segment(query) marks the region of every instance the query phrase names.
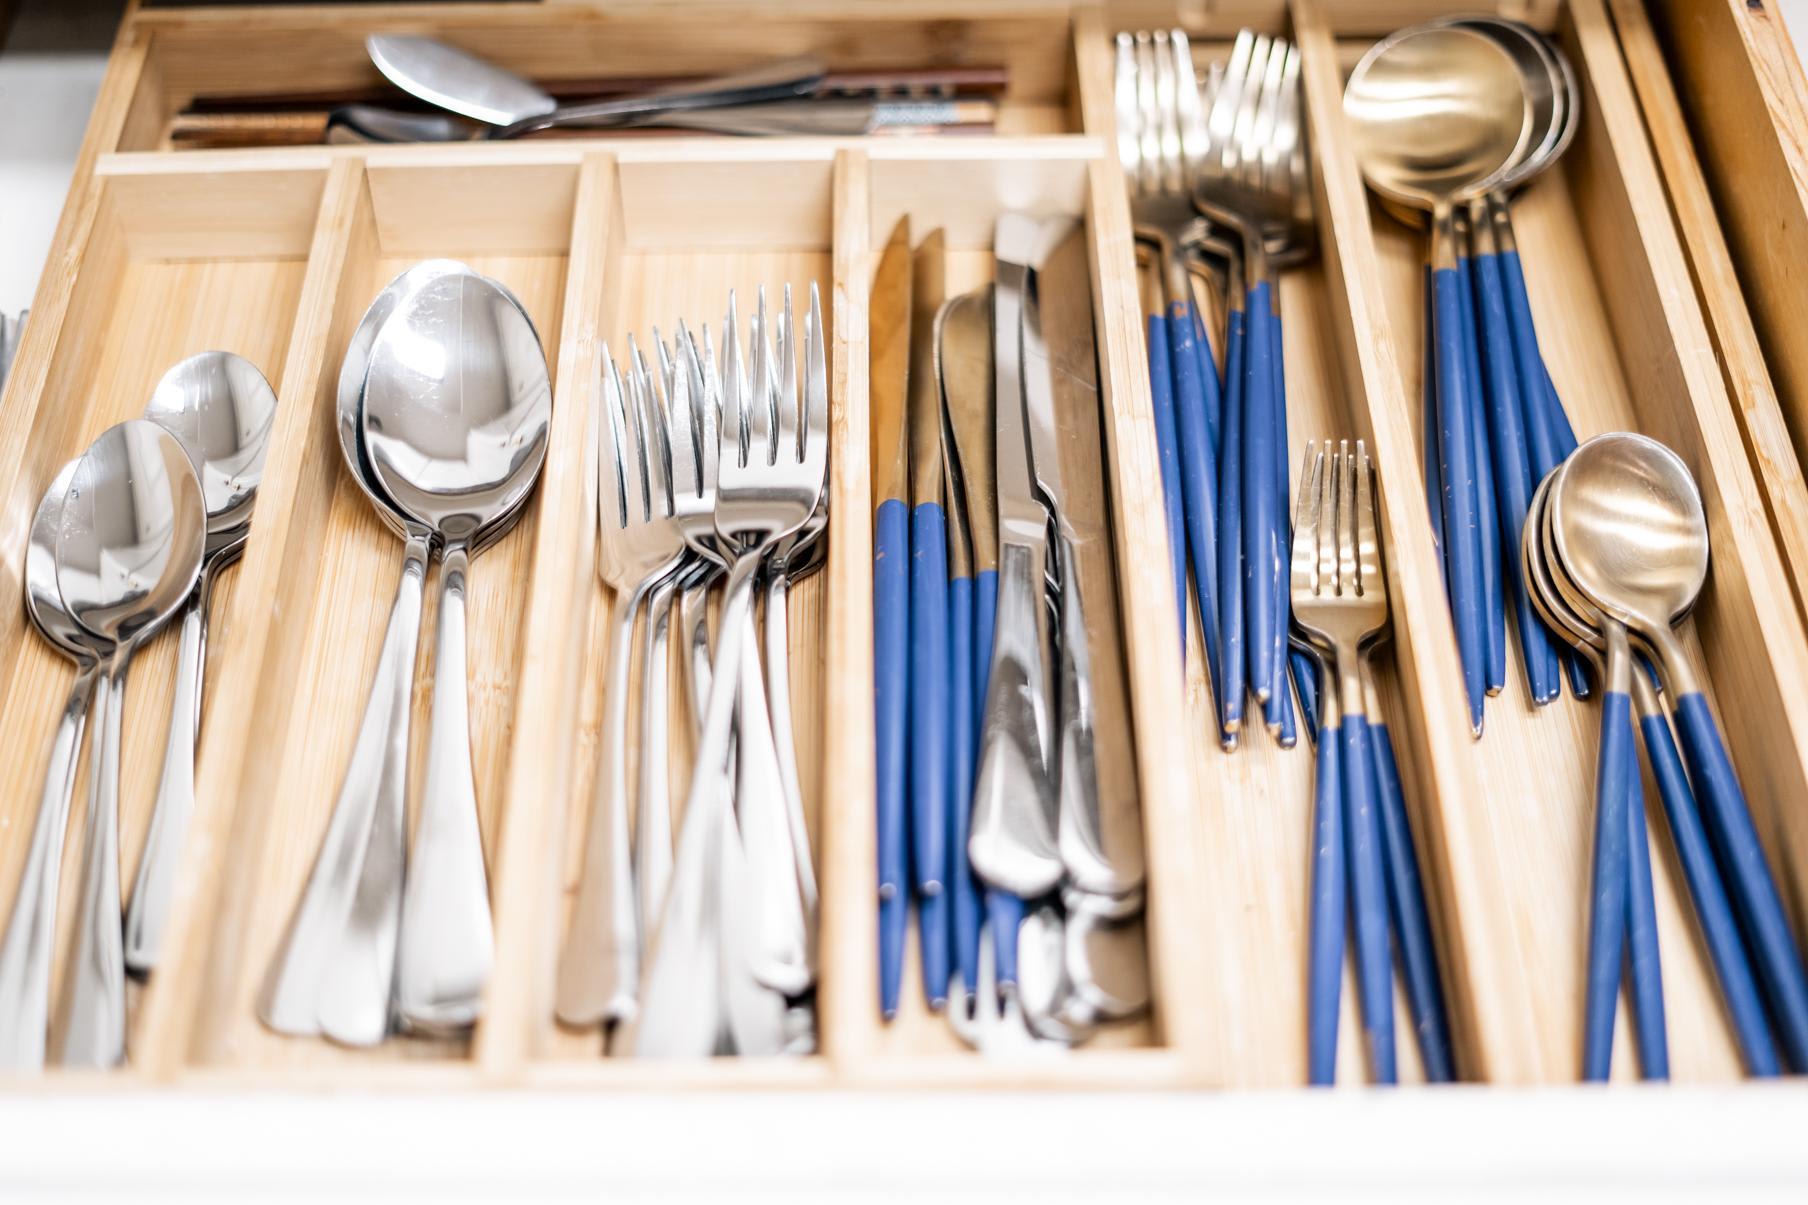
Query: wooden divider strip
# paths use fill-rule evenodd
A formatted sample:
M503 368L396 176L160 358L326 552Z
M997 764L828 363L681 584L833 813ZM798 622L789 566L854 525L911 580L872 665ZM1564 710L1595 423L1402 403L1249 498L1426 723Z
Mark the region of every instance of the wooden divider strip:
M822 1050L842 1075L870 1054L880 1022L877 980L875 777L876 761L873 710L872 549L868 393L868 316L871 199L868 163L864 151L843 149L835 156L832 211L832 263L830 397L828 608L824 653L826 725L822 792L818 1011Z
M1134 236L1122 171L1113 151L1089 165L1087 216L1093 249L1092 269L1111 502L1119 568L1119 600L1130 681L1147 866L1148 928L1155 1025L1163 1043L1178 1053L1189 1075L1209 1080L1214 1018L1206 1004L1212 977L1227 969L1210 967L1198 955L1193 927L1204 912L1191 856L1199 848L1195 744L1209 735L1188 732L1182 696L1183 661L1173 614L1174 585L1169 561L1149 379L1135 269ZM1084 130L1114 149L1113 63L1109 30L1099 9L1087 9L1075 15L1075 71Z
M196 800L172 912L170 940L140 1016L132 1057L142 1074L163 1080L175 1076L194 1054L215 971L225 949L243 941L242 918L226 907L228 881L256 875L256 867L232 862L234 854L263 845L246 839L246 830L262 831L281 785L259 769L276 765L276 749L258 744L274 737L257 723L270 701L286 694L306 667L298 664L300 643L283 635L285 582L312 580L324 533L317 519L339 470L333 416L339 352L347 332L346 268L374 255L374 233L361 162L346 158L328 173L288 353L279 383L279 408L258 496L258 528L244 555L230 610L216 629L229 647L216 651L219 672L207 691L202 736L205 753L197 767Z
M472 1051L483 1077L496 1081L517 1078L535 1053L535 1034L550 1026L559 923L561 845L578 749L573 738L585 659L573 653L587 629L595 563L596 450L593 427L599 351L618 293L622 235L616 162L611 154L588 154L580 167L571 227L551 433L543 476L521 648L502 831L491 871L497 957Z
M1543 1055L1526 1000L1537 990L1521 953L1511 908L1502 907L1498 892L1512 878L1471 811L1480 799L1458 655L1425 506L1419 457L1396 341L1390 326L1366 190L1345 126L1337 48L1317 0L1294 0L1294 30L1300 45L1315 176L1316 215L1333 303L1351 412L1376 467L1396 664L1415 758L1400 768L1415 785L1409 794L1421 848L1431 852L1428 882L1437 921L1459 1063L1465 1077L1519 1081L1536 1079Z

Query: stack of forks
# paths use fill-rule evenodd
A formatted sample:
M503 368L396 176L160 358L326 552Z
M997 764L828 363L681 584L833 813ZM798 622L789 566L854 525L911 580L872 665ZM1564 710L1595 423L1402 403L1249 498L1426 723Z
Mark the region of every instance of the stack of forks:
M1182 30L1117 35L1117 100L1121 159L1132 196L1138 239L1148 247L1161 283L1147 313L1151 379L1183 633L1185 618L1185 565L1189 548L1223 745L1232 749L1241 736L1247 690L1262 709L1265 725L1284 747L1296 743L1296 724L1287 675L1287 430L1279 298L1271 272L1309 253L1312 221L1298 50L1284 39L1243 31L1213 82L1209 102L1201 97L1188 40ZM1219 365L1193 297L1188 260L1210 261L1223 285L1225 361ZM1294 657L1292 674L1311 723L1314 704L1309 666Z
M744 352L732 294L723 326L721 364L706 327L700 341L681 323L670 346L654 330L652 364L630 336L624 371L603 347L598 428L599 573L614 593L602 752L579 893L559 969L556 1013L567 1025L614 1025L616 1051L641 1055L774 1054L812 1049L817 895L791 732L787 612L789 584L823 564L827 471L827 368L821 305L814 284L803 329L801 380L790 290L774 323L762 291ZM696 755L675 852L666 773L670 624L677 609ZM630 661L638 616L646 612L640 628L640 768L632 843L626 761ZM721 586L721 621L712 647L708 627L710 592ZM756 587L766 593L764 664L753 604Z

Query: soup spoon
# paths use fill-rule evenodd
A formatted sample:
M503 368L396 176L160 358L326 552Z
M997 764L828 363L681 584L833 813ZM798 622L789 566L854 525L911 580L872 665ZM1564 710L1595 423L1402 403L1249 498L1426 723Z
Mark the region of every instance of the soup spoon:
M1549 540L1570 581L1603 615L1612 617L1641 636L1657 656L1685 756L1723 864L1790 1064L1808 1067L1808 977L1739 782L1686 648L1671 626L1692 607L1705 581L1708 565L1708 534L1700 495L1686 465L1669 448L1638 434L1616 433L1593 438L1571 455L1547 500Z
M187 358L169 370L156 387L145 417L174 434L188 451L200 477L207 516L205 550L199 581L183 613L169 731L158 793L126 916L125 953L127 970L142 978L155 967L168 918L183 841L194 804L195 759L205 673L207 617L215 575L242 553L275 413L276 395L260 371L246 359L229 352L209 351Z
M479 275L455 273L433 278L408 297L386 323L373 348L364 396L363 441L374 475L405 516L431 531L443 547L436 649L436 678L419 827L404 891L397 951L395 1006L405 1025L428 1031L459 1030L475 1021L494 950L468 727L465 652L466 579L473 542L482 529L520 505L537 482L546 452L551 404L549 375L538 337L513 298Z
M1484 577L1475 416L1471 412L1472 387L1463 342L1463 297L1458 270L1455 207L1487 192L1520 156L1530 133L1531 115L1517 66L1493 39L1471 30L1449 26L1404 30L1374 45L1358 64L1345 89L1345 111L1358 158L1370 186L1383 197L1431 215L1430 262L1436 377L1438 458L1443 491L1444 542L1453 619L1462 656L1472 729L1479 736L1488 675Z
M49 1007L49 985L60 872L65 833L83 732L101 661L111 653L111 646L77 624L65 608L56 582L55 545L60 530L63 502L78 462L73 459L63 466L38 505L31 528L25 571L25 606L34 626L56 650L74 662L77 669L53 739L36 820L0 954L0 1068L24 1071L43 1066Z
M106 430L79 460L64 500L56 548L57 585L71 617L112 648L102 661L97 702L99 725L92 746L86 829L75 949L69 961L54 1043L60 1063L97 1066L117 1065L125 1055L124 956L120 910L118 812L121 714L127 671L137 647L188 600L202 567L206 520L200 482L182 443L162 428L145 420L131 420Z

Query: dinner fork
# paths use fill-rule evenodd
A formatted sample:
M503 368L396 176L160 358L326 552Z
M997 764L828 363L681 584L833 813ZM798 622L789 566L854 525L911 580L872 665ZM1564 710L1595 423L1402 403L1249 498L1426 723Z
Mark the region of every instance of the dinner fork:
M1334 698L1339 722L1338 754L1348 881L1353 904L1359 996L1371 1070L1377 1083L1395 1083L1392 968L1382 828L1375 798L1367 724L1364 648L1383 631L1388 614L1376 529L1370 466L1361 440L1352 455L1346 440L1335 447L1328 443L1311 451L1298 502L1291 563L1291 587L1294 624L1328 661L1332 676L1321 704L1329 716ZM1334 988L1340 978L1315 965L1309 974L1311 984ZM1335 1016L1336 1000L1310 1000L1311 1013ZM1342 918L1314 914L1314 925L1343 923ZM1317 957L1322 945L1315 937L1310 946Z
M698 989L701 981L719 975L714 930L722 910L761 906L759 901L729 900L708 872L722 835L720 812L731 797L726 758L735 702L750 667L742 657L754 575L765 555L810 520L826 481L828 408L826 352L818 291L813 284L804 333L802 396L800 402L792 365L781 365L780 405L770 404L770 358L757 337L755 387L749 395L737 387L725 388L718 451L715 518L717 531L734 553L726 584L721 624L672 884L658 929L635 1044L636 1054L706 1056L715 1050L721 1026L721 993ZM725 385L735 384L735 372L724 372ZM746 684L750 691L762 689L754 680ZM754 880L757 890L771 887Z
M665 416L638 381L630 392L605 344L600 358L601 412L596 419L598 446L598 572L615 596L605 685L601 757L577 899L559 966L555 1005L558 1017L571 1026L626 1021L635 1013L641 938L630 853L626 764L627 695L635 617L650 590L678 568L687 546L673 509L673 494L665 463L655 450L665 444Z

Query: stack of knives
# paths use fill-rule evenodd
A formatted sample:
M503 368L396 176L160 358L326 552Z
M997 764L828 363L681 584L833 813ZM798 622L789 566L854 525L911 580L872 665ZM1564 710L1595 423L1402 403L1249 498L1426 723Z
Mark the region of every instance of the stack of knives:
M900 1008L911 901L915 902L924 995L932 1011L946 1008L958 1034L984 1049L1023 1044L974 1038L976 1015L1004 1016L1031 1041L1074 1044L1105 1022L1136 1016L1147 1008L1142 832L1106 493L1086 241L1078 222L1005 214L996 223L994 281L976 291L945 299L943 234L931 233L912 254L908 218L900 219L884 250L870 299L872 458L875 511L875 652L881 1009L889 1020Z

